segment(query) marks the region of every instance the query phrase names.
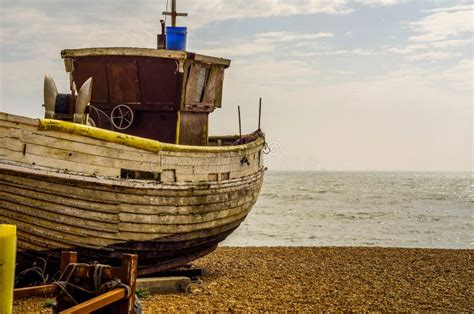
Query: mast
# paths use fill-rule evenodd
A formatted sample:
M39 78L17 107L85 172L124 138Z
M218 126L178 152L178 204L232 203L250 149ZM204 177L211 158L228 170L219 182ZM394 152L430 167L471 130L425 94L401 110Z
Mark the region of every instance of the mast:
M163 15L170 16L172 17L172 27L176 27L177 17L187 17L188 15L188 13L177 13L176 2L176 0L172 0L172 3L171 12L163 12Z

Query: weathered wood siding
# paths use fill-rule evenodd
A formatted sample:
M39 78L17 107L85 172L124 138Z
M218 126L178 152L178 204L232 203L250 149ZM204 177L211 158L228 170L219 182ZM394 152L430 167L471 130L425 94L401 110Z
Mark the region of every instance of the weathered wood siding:
M186 244L179 248L184 250L189 243L199 243L198 239L209 239L220 234L223 238L242 221L255 203L261 187L263 178L263 166L261 160L261 145L247 150L231 152L200 152L160 151L155 153L123 145L72 134L53 131L39 131L37 120L0 113L0 222L14 224L18 227L18 248L25 250L59 249L73 247L114 250L113 246L121 243L154 241L158 244L161 238L169 246L173 241ZM151 253L150 258L160 257L155 253Z
M41 166L65 172L90 176L114 178L119 179L124 176L124 172L138 171L137 178L155 173L160 182L192 183L244 178L260 171L263 166L261 160L261 146L248 150L232 152L188 152L162 151L154 153L139 149L73 134L54 131L38 131L38 121L0 113L0 159L32 166Z

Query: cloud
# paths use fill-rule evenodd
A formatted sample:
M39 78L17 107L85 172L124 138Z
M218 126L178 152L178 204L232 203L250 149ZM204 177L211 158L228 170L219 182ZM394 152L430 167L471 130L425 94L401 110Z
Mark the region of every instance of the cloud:
M357 48L353 49L328 49L316 51L293 51L290 55L297 57L306 57L325 56L348 55L367 56L371 56L383 53L383 51L378 51L374 49L368 49Z
M428 78L441 84L449 84L453 88L470 92L472 98L472 93L474 90L474 61L471 57L471 59L463 59L461 60L451 67L448 68L441 71L434 71Z
M309 33L283 32L268 32L266 33L260 33L255 36L258 41L265 42L280 42L303 41L316 39L323 38L332 38L335 36L331 33L326 32L314 33Z
M408 1L406 0L357 0L355 1L364 5L375 6L388 6L397 4Z
M411 65L405 65L388 73L387 76L390 80L399 81L406 81L417 82L429 86L443 86L443 90L448 88L457 92L466 92L466 95L472 95L472 91L474 90L474 60L470 59L462 59L449 66L433 66L429 68ZM465 107L471 107L468 102Z
M443 60L450 59L462 56L462 54L458 53L445 52L439 51L430 51L428 52L424 52L416 54L411 54L407 56L407 60L411 61L430 60L430 61L437 60Z
M472 35L453 20L460 18L470 20L470 16L456 14L473 11L468 7L459 5L422 12L425 16L417 21L402 24L411 36L409 41L405 31L389 35L398 35L390 46L378 47L372 29L353 29L355 39L367 37L367 41L350 39L350 29L335 24L342 19L328 16L317 22L318 31L306 27L297 16L290 20L294 25L276 25L264 20L271 17L319 14L333 15L354 14L354 20L367 17L363 6L392 6L403 1L387 0L362 0L358 2L345 0L261 0L257 1L179 0L177 9L190 13L189 18L181 19L182 24L202 27L200 35L213 41L211 28L218 29L219 25L203 26L235 18L234 29L227 29L234 39L224 38L217 42L199 40L200 53L233 58L232 66L226 73L223 108L212 114L212 133L233 133L237 129L235 115L237 104L242 106L244 128L249 131L255 129L258 97L264 97L264 115L263 124L269 140L277 139L287 152L310 158L317 156L323 166L334 169L378 169L461 170L470 168L471 158L465 154L472 142L467 129L471 125L473 80ZM30 116L42 116L42 83L44 72L54 75L61 92L67 92L69 82L59 55L60 49L85 46L131 46L154 47L165 1L93 0L48 1L0 0L0 53L3 61L0 65L0 108L5 111ZM404 12L391 9L377 12L382 18ZM434 37L428 40L413 39L417 36ZM277 32L284 26L292 31ZM253 22L258 27L249 31ZM304 28L308 33L295 33ZM254 34L258 28L266 31Z
M453 12L466 10L470 11L474 10L474 4L470 4L466 5L458 5L450 7L439 8L427 10L424 10L424 12L434 13L443 12Z
M198 12L196 21L194 16L190 14L190 18L193 25L200 24L207 24L208 22L232 19L281 16L308 15L319 13L330 14L347 14L353 11L346 0L334 0L330 1L310 0L261 0L257 1L251 0L229 1L220 0L206 1L195 1L187 0L181 5L191 12Z
M403 55L406 61L411 62L446 60L454 60L464 56L468 53L466 46L472 45L473 41L472 33L474 29L473 17L474 13L474 5L454 5L456 6L438 8L424 11L432 14L426 15L417 21L404 23L412 33L408 38L408 42L405 46L391 47L385 47L386 52L396 54Z
M206 49L201 50L201 53L213 55L224 55L232 57L239 56L251 56L269 52L274 52L278 49L285 49L291 42L291 48L300 47L300 44L306 44L320 40L332 38L334 37L332 33L323 32L317 33L277 32L256 33L252 38L244 40L235 41L226 47L222 47L221 43L211 43L211 46Z
M427 16L423 18L419 21L408 23L409 27L418 35L411 36L408 40L415 42L428 42L452 39L459 36L468 34L474 31L473 20L474 6L456 6L444 8L436 9L435 13Z
M415 44L411 43L402 47L388 47L384 50L388 53L403 55L408 61L418 61L425 60L423 61L443 60L456 58L464 55L460 51L461 47L467 46L473 43L473 39L467 39L457 39L418 43Z

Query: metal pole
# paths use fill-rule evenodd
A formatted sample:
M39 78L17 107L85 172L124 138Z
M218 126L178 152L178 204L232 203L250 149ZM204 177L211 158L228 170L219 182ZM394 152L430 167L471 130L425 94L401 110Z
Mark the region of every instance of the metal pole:
M172 0L172 26L175 27L176 27L177 15L176 16L177 11L176 6L176 0Z
M240 106L238 106L238 111L239 127L239 134L240 142L242 142L242 135L241 120L241 115Z
M259 101L259 109L258 124L258 130L261 130L261 118L262 102L262 98L260 98Z
M0 225L0 314L8 314L12 313L15 272L16 242L16 226L12 225Z

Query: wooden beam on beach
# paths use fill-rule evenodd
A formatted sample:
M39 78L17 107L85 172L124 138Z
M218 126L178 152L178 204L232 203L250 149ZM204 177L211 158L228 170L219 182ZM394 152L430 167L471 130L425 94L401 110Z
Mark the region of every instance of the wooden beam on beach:
M97 310L101 309L116 302L124 299L127 295L126 289L120 288L106 293L87 301L77 305L64 311L59 312L62 314L90 313Z
M148 290L151 294L158 293L171 293L186 292L187 287L191 284L191 280L189 277L182 276L178 277L163 277L145 278L141 278L137 279L137 283L136 285L138 289L144 289Z
M188 277L190 278L199 277L203 276L204 272L205 271L201 268L194 268L190 269L179 269L160 272L155 274L156 277Z
M123 283L122 287L110 291L70 308L66 308L67 304L63 304L64 300L57 298L58 303L57 307L60 312L69 314L76 313L89 313L104 308L118 301L118 314L129 314L134 313L134 309L138 261L138 256L130 254L123 254L121 267L113 267L104 265L103 272L100 279L118 279ZM93 278L97 265L93 265L77 264L77 252L62 252L61 257L61 275L59 283L65 275L68 279L81 278ZM15 299L37 296L45 297L46 296L54 295L61 291L58 283L43 286L15 289L14 294ZM67 282L61 289L65 290L67 287Z
M23 288L18 288L14 290L14 300L33 297L45 297L53 295L55 295L59 290L58 286L54 285L44 285L40 286Z

